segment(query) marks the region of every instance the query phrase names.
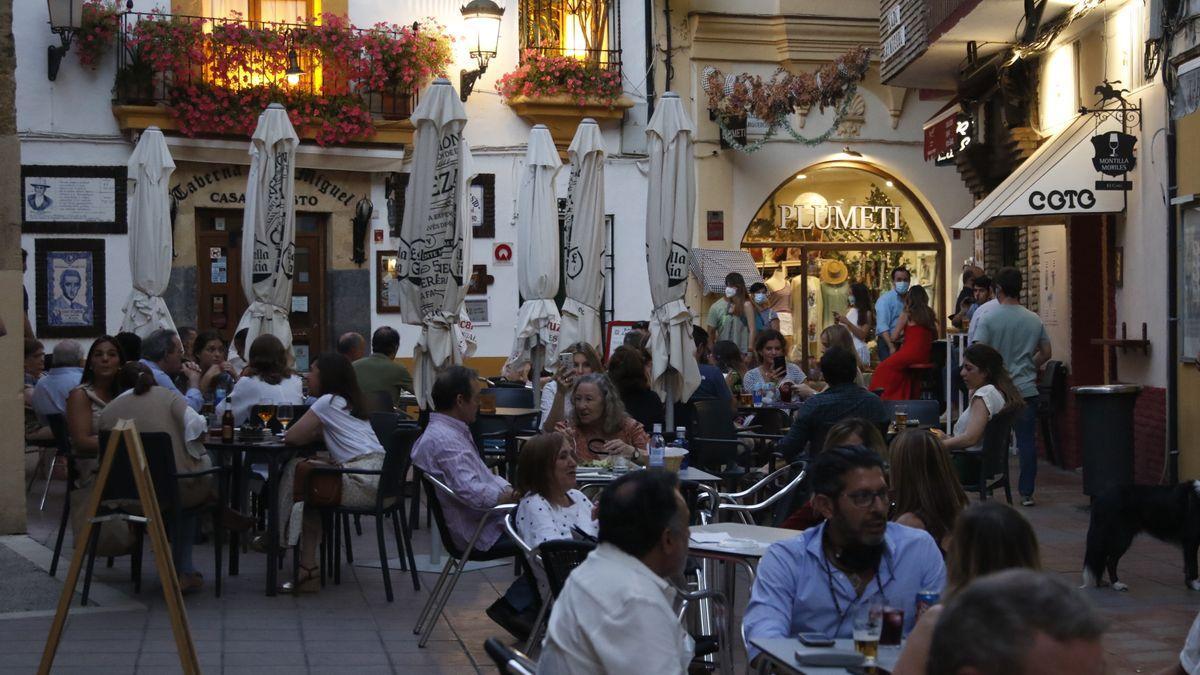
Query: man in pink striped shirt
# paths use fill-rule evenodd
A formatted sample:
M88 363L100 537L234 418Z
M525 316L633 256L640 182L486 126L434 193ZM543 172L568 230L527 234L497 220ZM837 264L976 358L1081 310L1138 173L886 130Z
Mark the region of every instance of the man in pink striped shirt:
M470 428L478 413L480 384L476 371L460 366L452 366L439 373L434 383L431 394L436 413L431 411L426 429L413 447L412 461L415 466L448 486L465 504L444 497L440 501L447 526L457 548L465 548L485 512L496 504L517 502L515 490L506 480L492 473L483 461L474 441ZM487 611L488 616L519 638L526 639L538 610L537 594L528 574L523 574ZM476 550L510 550L515 557L520 555L519 548L506 536L502 519L492 517L484 527L475 543Z

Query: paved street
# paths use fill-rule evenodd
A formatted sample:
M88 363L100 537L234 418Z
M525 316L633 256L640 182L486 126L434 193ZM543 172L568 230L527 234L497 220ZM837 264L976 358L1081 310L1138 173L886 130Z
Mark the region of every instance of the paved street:
M395 672L430 673L494 672L482 648L484 639L504 633L484 616L483 609L502 592L511 576L510 566L496 567L465 575L428 647L419 650L411 628L428 592L413 593L407 576L393 571L397 600L387 604L377 568L344 567L342 584L311 596L266 598L262 594L264 555L250 553L243 557L242 575L226 579L223 598L214 598L210 587L186 600L193 634L205 673ZM1107 645L1111 673L1152 672L1172 662L1200 603L1200 594L1184 590L1179 550L1148 539L1139 539L1121 563L1122 579L1132 587L1126 594L1104 589L1087 591L1112 623ZM178 664L161 594L149 559L142 594L134 596L128 578L128 561L120 558L111 570L97 563L96 578L110 589L96 590L106 607L73 612L56 661L56 672L171 672ZM1037 507L1021 510L1034 522L1047 568L1078 584L1087 521L1078 475L1043 465ZM36 667L51 618L0 613L0 672L28 673ZM52 545L60 501L54 497L43 513L30 501L30 535L39 542ZM357 560L369 560L376 554L370 531L353 541ZM206 546L196 548L196 563L211 581L212 549ZM12 596L16 577L0 575L0 596ZM416 533L418 552L429 550L428 529ZM422 574L422 584L433 585L435 574ZM12 612L14 605L4 604L0 611ZM0 546L14 548L12 537Z

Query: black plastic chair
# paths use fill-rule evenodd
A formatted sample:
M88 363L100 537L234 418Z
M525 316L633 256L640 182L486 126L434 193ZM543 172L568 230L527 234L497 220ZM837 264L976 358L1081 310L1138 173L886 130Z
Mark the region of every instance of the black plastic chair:
M222 478L228 470L218 466L195 472L177 472L171 436L164 432L139 432L151 480L172 548L172 558L178 556L181 535L178 529L179 515L208 513L212 516L215 566L215 595L220 598L222 585L222 557L223 529L221 523L222 508L226 501L226 484ZM118 451L114 458L96 516L132 516L131 523L139 524L131 565L135 593L140 591L140 585L144 532L143 514L126 510L119 505L109 505L111 500L140 500L127 451ZM218 478L218 499L185 508L180 503L179 481L212 475ZM86 606L89 594L100 530L99 526L93 526L87 546L87 562L81 604ZM111 431L102 429L99 433L99 444L101 457L107 448ZM184 533L191 537L195 533Z
M1061 466L1057 451L1058 439L1055 423L1055 417L1065 406L1067 395L1067 368L1062 362L1055 360L1046 361L1038 386L1039 397L1037 414L1048 461Z
M1007 411L993 415L986 425L981 450L975 452L959 450L952 453L956 456L965 458L977 466L977 479L972 482L963 482L963 490L978 492L980 501L986 500L993 490L999 487L1003 487L1008 504L1012 504L1009 463L1009 450L1013 425L1017 411ZM970 467L967 472L974 473L975 467Z
M535 675L538 665L520 651L506 645L496 638L488 638L485 642L485 650L493 661L502 675Z
M743 453L743 447L734 424L732 411L728 403L716 400L695 402L695 421L691 430L692 436L689 440L689 465L720 476L727 480L736 480L745 474L745 469L738 466L738 461Z
M516 436L524 434L534 435L539 433L541 412L519 415L498 415L479 413L471 429L478 449L487 465L500 468L501 474L511 481L514 479L517 454L517 445Z
M533 390L519 383L502 384L481 390L481 394L490 394L495 396L496 407L521 408L533 408Z
M62 512L51 564L49 572L50 576L55 576L63 545L65 533L69 523L71 495L78 477L72 455L69 435L64 416L60 414L49 414L47 418L47 423L54 436L56 447L56 463L60 456L67 466L67 479ZM52 475L54 463L47 478L47 483Z
M384 530L384 519L392 515L393 533L401 560L402 570L406 568L410 571L414 589L419 591L420 587L405 511L404 481L409 469L412 446L422 431L417 427L397 426L384 444L385 456L381 470L369 470L339 467L316 467L312 473L325 473L371 475L379 476L375 504L369 507L339 506L322 509L325 523L322 545L322 579L328 562L333 562L334 582L340 583L340 542L343 530L348 547L350 538L347 516L373 516L375 520L377 543L386 596L390 603L394 598L390 576ZM293 556L294 579L299 576L299 556ZM305 484L304 494L309 490Z
M596 545L592 542L576 540L553 540L544 542L536 549L541 559L553 599L557 599L562 590L571 571L583 563L587 556L595 549Z

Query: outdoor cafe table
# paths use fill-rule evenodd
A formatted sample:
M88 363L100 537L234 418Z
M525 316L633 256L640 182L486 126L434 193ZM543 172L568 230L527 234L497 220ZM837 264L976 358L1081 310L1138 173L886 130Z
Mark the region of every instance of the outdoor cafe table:
M861 671L849 671L845 668L803 666L798 663L796 657L797 652L818 651L825 648L813 648L804 646L796 637L752 638L748 641L762 652L756 669L757 673L766 673L773 665L774 671L794 675L844 675L848 672L863 672ZM879 645L876 662L879 667L889 672L894 668L902 647ZM855 651L853 639L836 639L833 649Z
M234 486L230 493L236 501L234 506L241 507L244 503L245 486L244 467L254 462L265 462L268 470L267 479L267 551L266 596L276 596L278 583L279 553L278 493L280 474L284 465L295 453L309 454L316 448L291 446L284 443L279 436L272 434L265 436L259 433L245 434L239 430L230 444L222 441L219 434L209 433L205 441L205 447L214 453L222 466L231 461ZM239 574L239 533L232 531L230 541L229 575Z
M609 469L600 469L592 467L577 467L576 472L577 481L583 483L602 484L611 482L629 471L617 473ZM689 467L678 472L680 481L688 481L715 485L720 483L721 478L697 468Z

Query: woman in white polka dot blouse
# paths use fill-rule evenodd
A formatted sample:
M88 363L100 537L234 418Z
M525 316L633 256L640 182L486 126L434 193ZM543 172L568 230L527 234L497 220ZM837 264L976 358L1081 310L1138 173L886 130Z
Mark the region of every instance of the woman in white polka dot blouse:
M594 538L598 532L593 503L576 488L574 452L567 437L558 432L539 434L525 443L518 460L516 488L523 496L517 509L516 520L516 531L529 546L536 547L545 541L581 538L580 532Z

